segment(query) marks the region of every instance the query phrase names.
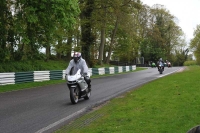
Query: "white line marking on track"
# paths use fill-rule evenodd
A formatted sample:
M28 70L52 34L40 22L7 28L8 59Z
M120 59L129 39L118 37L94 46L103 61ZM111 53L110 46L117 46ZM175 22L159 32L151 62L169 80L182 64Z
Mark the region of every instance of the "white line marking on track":
M185 68L181 68L179 69L169 73L158 76L158 77L162 77L166 76L175 72L179 72L183 70Z
M60 124L66 121L67 120L68 120L73 117L76 116L76 115L81 113L85 111L87 109L85 108L82 109L76 112L71 115L68 116L64 118L59 120L60 121L56 121L56 122L51 124L48 126L41 129L34 133L42 133Z

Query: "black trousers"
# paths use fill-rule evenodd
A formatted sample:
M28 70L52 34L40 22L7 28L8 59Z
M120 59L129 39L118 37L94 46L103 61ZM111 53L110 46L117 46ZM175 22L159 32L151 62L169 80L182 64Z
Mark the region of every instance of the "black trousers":
M91 84L91 79L87 76L85 76L84 79L89 86L91 86L91 85L90 82Z

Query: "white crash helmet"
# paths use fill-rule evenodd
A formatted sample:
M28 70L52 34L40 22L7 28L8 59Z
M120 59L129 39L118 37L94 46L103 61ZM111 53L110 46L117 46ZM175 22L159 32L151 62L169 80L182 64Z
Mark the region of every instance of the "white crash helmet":
M73 58L75 63L79 62L81 57L81 53L79 52L74 52Z

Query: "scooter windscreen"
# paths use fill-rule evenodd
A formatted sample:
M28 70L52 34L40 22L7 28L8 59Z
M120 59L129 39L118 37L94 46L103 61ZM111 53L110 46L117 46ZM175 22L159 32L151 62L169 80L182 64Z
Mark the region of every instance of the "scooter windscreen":
M74 81L80 78L81 78L80 70L81 72L80 68L76 73L75 75L71 75L71 72L70 75L67 76L67 80L70 81Z

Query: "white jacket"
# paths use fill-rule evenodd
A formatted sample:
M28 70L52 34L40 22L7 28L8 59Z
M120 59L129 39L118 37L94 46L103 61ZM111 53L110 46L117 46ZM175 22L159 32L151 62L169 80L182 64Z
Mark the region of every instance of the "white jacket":
M68 74L69 74L72 67L74 67L74 71L72 73L73 76L78 70L79 69L81 69L81 74L86 73L88 73L88 67L85 60L82 58L80 58L80 59L76 64L73 59L70 61L68 67L66 69L65 73Z

